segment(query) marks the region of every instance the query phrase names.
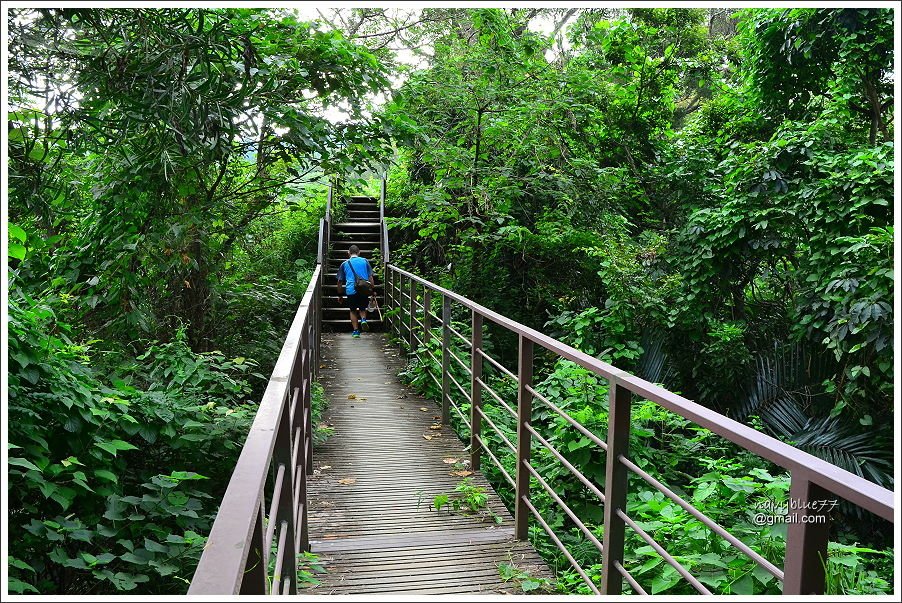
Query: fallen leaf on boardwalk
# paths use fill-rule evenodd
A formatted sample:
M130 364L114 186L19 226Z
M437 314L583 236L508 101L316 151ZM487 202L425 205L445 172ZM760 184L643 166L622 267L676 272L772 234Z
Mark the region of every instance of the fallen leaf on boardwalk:
M326 368L326 365L322 364L318 366L320 367L318 368Z
M429 409L426 407L420 407L419 410L423 412L427 412Z
M344 485L348 485L356 483L357 480L354 478L344 478L338 480L338 483Z
M454 471L450 472L450 475L460 477L465 477L473 474L473 471L461 470L459 471Z
M437 420L441 419L441 416L433 416L434 421L435 420Z
M430 429L434 430L438 430L442 429L442 425L432 425L431 424Z
M434 437L432 435L424 434L423 433L423 438L426 440L430 440Z
M352 400L357 399L357 395L355 394L349 394L347 397L347 399Z
M459 462L459 459L455 458L446 458L442 461L446 464L454 464Z
M327 465L325 465L320 467L321 470L326 470L331 469L331 466Z

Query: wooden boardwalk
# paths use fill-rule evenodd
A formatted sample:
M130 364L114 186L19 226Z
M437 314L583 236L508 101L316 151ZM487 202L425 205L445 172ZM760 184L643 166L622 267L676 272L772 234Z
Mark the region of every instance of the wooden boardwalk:
M513 540L513 519L481 473L468 476L489 493L489 508L502 519L500 526L490 519L439 513L431 506L434 495L452 492L462 478L451 459L467 460L463 445L450 427L431 429L440 422L440 408L400 384L396 375L406 362L383 334L366 333L358 340L345 333L324 333L321 378L331 405L324 420L336 431L314 454L314 473L308 481L311 550L319 556L327 572L318 576L322 585L303 591L310 594L395 593L402 594L521 593L518 584L501 581L498 566L506 562L535 576L549 577L548 569L528 543Z

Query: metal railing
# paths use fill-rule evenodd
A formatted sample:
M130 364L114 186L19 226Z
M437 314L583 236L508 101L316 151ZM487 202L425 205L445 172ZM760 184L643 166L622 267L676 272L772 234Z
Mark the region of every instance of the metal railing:
M625 579L638 594L646 591L623 566L625 530L629 527L701 594L711 592L674 557L625 512L629 473L633 472L783 583L783 594L823 594L828 543L827 505L817 503L836 495L891 522L894 517L893 492L645 380L625 372L389 263L386 267L386 307L391 308L390 329L410 351L441 366L441 375L428 373L441 392L443 422L449 423L452 409L470 432L471 467L478 470L483 453L491 460L514 491L515 536L520 539L527 539L530 516L536 520L594 594L621 594ZM779 568L630 460L629 445L633 396L648 400L790 471L790 503L784 567ZM609 407L607 439L598 437L534 387L533 364L536 346L582 367L608 382ZM589 479L541 434L533 423L532 408L536 400L607 454L603 489ZM604 534L602 543L530 463L533 441L546 450L587 488L604 506ZM601 584L597 587L534 505L529 487L532 478L601 554ZM518 374L512 373L483 349L483 327L486 320L518 336ZM516 442L511 442L490 418L483 405L483 393L489 394L516 421ZM491 388L482 374L486 361L494 373L515 383L517 394L516 410ZM512 476L485 442L484 422L516 457L516 468ZM452 326L452 308L455 304L469 313L471 337L464 335ZM441 359L428 349L434 338L433 324L441 325ZM470 349L469 365L453 352L452 337ZM470 378L469 391L453 376L452 359ZM458 391L470 405L469 416L452 398ZM432 298L442 296L442 317L432 312Z
M315 269L295 316L228 485L203 553L188 590L188 595L257 594L293 594L297 592L297 554L309 550L307 512L307 476L312 470L312 429L311 386L318 373L320 355L322 284L322 264Z

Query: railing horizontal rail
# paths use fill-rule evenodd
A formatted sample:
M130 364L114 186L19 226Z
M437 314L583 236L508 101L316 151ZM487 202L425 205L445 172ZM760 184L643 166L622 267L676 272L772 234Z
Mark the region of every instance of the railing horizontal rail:
M626 372L489 309L462 296L391 264L391 269L421 285L428 287L489 320L526 339L607 379L615 379L634 394L657 403L663 407L786 469L804 473L811 482L889 521L894 519L893 492L865 479L732 419L647 381Z
M513 380L517 382L518 377L512 372L482 350L481 349L477 351L483 359L488 360L491 365Z
M603 553L603 545L591 531L578 517L551 487L547 483L541 475L535 469L528 460L525 464L531 474L545 491L571 519L574 523L592 543L595 546L599 553Z
M298 413L306 420L310 399L310 385L316 365L308 351L319 339L318 310L321 306L322 265L315 268L295 315L230 479L199 563L189 587L188 594L258 594L267 592L269 583L266 561L276 525L285 526L279 536L281 555L292 554L284 560L286 566L294 567L295 533L306 533L306 513L301 512L299 520L294 521L299 509L307 509L302 496L297 496L294 483L300 478L303 483L304 468L309 460L309 433L302 429L304 444L294 441L297 433L292 427L291 422L299 423ZM266 483L271 471L275 471L273 492L265 531L262 526ZM296 445L305 452L303 459L292 460ZM280 558L275 565L275 572L280 575L285 569ZM289 547L283 546L284 537L290 532L293 536ZM275 579L271 582L273 592L279 590L281 580ZM297 413L298 403L302 404L303 412ZM291 575L292 589L296 577Z
M517 417L517 412L506 402L487 384L480 378L477 378L477 381L481 387L506 409L508 413L515 418Z
M687 569L669 553L642 528L633 520L620 509L617 509L617 515L628 525L648 544L670 565L700 593L709 595L712 594L707 588L686 570Z
M485 413L482 408L476 408L476 412L478 412L482 419L486 421L493 430L502 440L509 449L516 454L516 447L509 439L495 424Z
M892 522L894 517L893 492L656 385L619 369L501 315L477 303L390 264L385 267L397 289L421 290L423 300L435 300L434 293L444 296L441 321L426 302L398 303L401 317L392 328L400 334L404 323L410 343L422 342L413 331L414 323L427 328L432 317L441 325L443 422L447 422L449 404L470 429L471 459L477 469L482 452L500 469L503 477L514 489L515 536L527 538L527 516L532 514L595 593L620 594L624 579L637 593L645 592L623 565L624 530L629 527L700 593L711 592L643 529L625 513L629 471L636 474L781 582L786 595L824 592L823 558L827 555L828 529L819 526L809 529L808 524L823 524L828 516L809 505L835 495ZM646 399L790 472L790 499L800 505L789 514L802 516L789 518L784 569L778 567L628 459L632 398ZM533 386L535 344L552 355L575 363L607 383L609 399L606 441ZM589 537L590 530L530 463L533 439L601 501L604 508L604 543ZM603 490L588 478L541 434L532 423L533 400L537 400L605 453L606 472ZM535 480L602 554L601 590L597 590L529 500L531 480ZM485 319L519 337L518 369L516 374L483 350L483 327ZM516 457L516 478L509 474L481 435L483 421ZM483 406L483 391L500 404L518 422L516 443ZM470 311L473 332L469 338L451 326L452 302ZM513 408L492 386L496 376L517 383L517 409ZM470 396L451 373L449 365L452 359L471 376ZM452 334L471 348L470 366L451 349L450 338ZM455 401L450 383L470 402L470 423ZM422 323L418 318L417 308L424 308ZM430 353L435 367L439 359ZM437 385L440 380L430 372ZM484 368L492 378L484 377Z
M500 472L512 487L515 487L515 481L503 466L499 459L492 453L481 435L476 435L475 437L480 443L486 453Z
M672 500L738 549L779 580L784 580L784 572L778 568L761 555L743 543L721 526L681 498L659 481L621 455L618 460L629 469L638 475L657 490Z
M550 408L553 411L567 421L572 426L591 441L600 447L607 452L607 444L596 435L574 419L568 414L550 401L543 395L528 385L528 390L537 398Z
M463 335L452 326L451 327L450 322L448 327L451 333L455 335L459 339L468 347L472 347L471 342Z
M581 472L575 467L551 444L543 437L529 424L527 427L533 437L537 439L542 446L547 450L585 486L589 490L598 497L600 502L604 504L605 498L604 493L595 485Z
M529 499L524 497L523 501L531 513L533 514L537 521L552 541L565 556L568 561L590 589L596 595L601 593L591 579L554 532Z

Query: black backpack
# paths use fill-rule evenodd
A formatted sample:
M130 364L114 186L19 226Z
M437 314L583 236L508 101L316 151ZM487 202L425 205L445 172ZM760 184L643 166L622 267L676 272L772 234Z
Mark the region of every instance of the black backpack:
M355 278L355 289L358 294L369 296L373 294L373 286L370 281L359 277L354 269L353 264L349 259L346 262L350 268Z

